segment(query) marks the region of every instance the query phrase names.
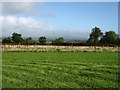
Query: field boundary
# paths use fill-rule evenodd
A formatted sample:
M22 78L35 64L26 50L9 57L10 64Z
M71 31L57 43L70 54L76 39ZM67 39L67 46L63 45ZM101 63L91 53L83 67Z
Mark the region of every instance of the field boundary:
M114 47L102 46L63 46L49 45L1 45L0 47L1 47L0 51L5 51L20 52L119 52L119 47L118 46Z

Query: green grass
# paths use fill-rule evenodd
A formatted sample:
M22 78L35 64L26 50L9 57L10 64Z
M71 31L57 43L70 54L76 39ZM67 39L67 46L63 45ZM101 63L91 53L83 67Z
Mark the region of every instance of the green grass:
M118 71L119 67L118 62L118 53L116 52L90 52L3 52L2 55L2 72L3 70L2 82L3 88L118 88Z

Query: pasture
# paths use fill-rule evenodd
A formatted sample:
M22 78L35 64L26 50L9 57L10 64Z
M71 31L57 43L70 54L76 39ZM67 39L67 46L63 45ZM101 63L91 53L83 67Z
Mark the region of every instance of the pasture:
M3 52L2 55L2 84L3 88L117 88L119 87L118 82L118 77L119 73L118 71L119 67L118 62L118 53L116 52Z

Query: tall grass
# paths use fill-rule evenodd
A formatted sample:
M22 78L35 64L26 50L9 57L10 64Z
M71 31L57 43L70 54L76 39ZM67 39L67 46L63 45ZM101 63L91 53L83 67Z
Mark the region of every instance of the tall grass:
M2 45L2 50L5 51L17 51L21 52L19 51L25 52L29 51L30 52L117 52L118 51L118 47L106 47L96 46L98 47L90 46L60 46L46 45Z

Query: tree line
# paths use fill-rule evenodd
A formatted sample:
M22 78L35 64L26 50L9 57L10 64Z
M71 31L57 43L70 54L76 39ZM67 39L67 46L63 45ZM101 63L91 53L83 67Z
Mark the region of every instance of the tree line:
M99 45L112 46L120 45L120 39L119 35L114 32L116 31L108 31L104 33L99 29L101 28L95 27L95 29L94 27L89 35L89 39L85 41L81 41L77 40L75 42L71 42L65 41L66 40L62 37L60 37L54 40L50 43L48 44L49 43L45 43L47 42L47 38L44 36L39 37L37 41L37 42L32 39L32 37L30 37L23 39L21 34L15 33L12 34L12 37L4 37L2 40L2 44L12 44L19 45L17 44L22 45L47 45L45 44L52 45L76 45L81 46L79 45L84 46L97 46Z

